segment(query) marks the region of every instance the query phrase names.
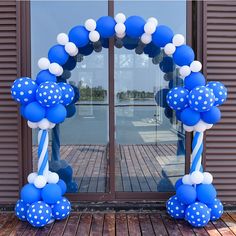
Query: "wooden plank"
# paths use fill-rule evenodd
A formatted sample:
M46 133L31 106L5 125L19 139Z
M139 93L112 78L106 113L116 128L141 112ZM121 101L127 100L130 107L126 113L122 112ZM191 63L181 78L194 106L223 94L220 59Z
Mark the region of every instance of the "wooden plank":
M24 232L28 226L28 222L23 222L19 220L17 224L13 229L9 235L10 236L21 236Z
M124 213L116 213L116 236L128 236L128 230L127 221L126 214Z
M52 224L48 224L42 228L39 228L38 231L37 231L35 236L45 236L49 235L53 227L53 224L55 223L50 223Z
M189 236L194 236L195 234L193 230L192 229L191 225L189 224L184 220L176 220L176 222L180 231L181 231L182 235Z
M120 165L121 159L122 161L121 151L122 151L120 146L119 144L117 149L116 147L115 163L115 177L116 191L123 192L124 190L122 178L122 170ZM130 180L129 181L130 183Z
M82 236L89 235L90 231L91 224L92 220L92 214L88 213L82 213L80 217L80 219L76 235L78 236Z
M9 213L0 213L0 231L2 229L7 221L12 218L13 215Z
M104 214L100 213L94 213L92 219L91 229L90 232L90 236L98 236L102 235L103 229Z
M209 235L205 229L203 228L193 228L193 230L196 236L209 236Z
M49 235L51 236L55 236L55 235L59 236L63 235L63 233L65 229L67 222L68 218L60 221L55 221Z
M155 236L155 234L152 226L151 221L148 214L141 213L140 215L139 213L139 219L141 230L143 236Z
M106 213L104 217L104 218L103 234L101 235L106 236L115 236L115 213Z
M212 223L213 222L209 222L204 228L210 236L220 236L221 234L219 232Z
M221 216L221 218L223 221L231 231L235 234L236 234L236 222L232 219L234 218L229 217L231 216L226 213L222 213L224 214Z
M35 228L29 224L28 225L23 234L21 235L24 236L30 236L28 235L32 236L35 236L38 230L38 228Z
M150 214L150 217L153 228L156 235L163 236L167 236L168 234L165 227L160 214L154 213L155 214Z
M234 235L233 233L221 219L220 219L216 221L213 221L212 223L215 227L220 233L221 234L225 236L230 236Z
M162 218L165 226L169 235L173 236L177 236L181 235L181 233L175 221L176 220L174 220L167 215L162 215Z
M15 216L14 214L9 213L9 217L7 217L7 222L6 220L1 230L0 231L0 236L7 236L12 232L13 228L17 225L18 221L18 220Z
M79 223L80 215L79 213L71 213L71 214L68 219L63 235L64 236L71 236L76 234L77 228Z
M127 214L127 218L128 226L129 236L141 236L141 231L140 227L138 214L137 214L131 213L133 214Z

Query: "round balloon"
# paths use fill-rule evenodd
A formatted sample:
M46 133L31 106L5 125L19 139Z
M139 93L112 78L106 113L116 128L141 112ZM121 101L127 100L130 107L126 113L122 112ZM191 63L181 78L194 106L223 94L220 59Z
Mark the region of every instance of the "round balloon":
M76 26L71 29L69 33L69 41L74 43L77 47L82 47L86 46L89 42L89 32L84 26L78 25L80 26Z
M33 102L25 106L24 113L25 118L30 121L33 122L38 122L44 118L46 113L46 112L45 108L41 106L38 102Z
M58 201L50 207L52 207L52 214L54 219L59 220L65 219L69 214L71 210L71 205L67 198L63 197L62 199Z
M50 73L49 70L41 70L37 75L36 77L36 81L39 86L40 84L48 81L51 82L56 82L57 79L56 76Z
M70 56L66 62L63 66L64 71L65 70L69 70L69 71L73 70L76 66L77 62L75 58L75 57Z
M88 56L88 55L92 54L94 49L92 44L88 43L90 44L85 45L87 46L82 47L79 49L79 53L84 56Z
M46 114L46 118L51 122L57 124L63 122L65 119L67 114L66 109L62 104L58 104L52 107L47 109Z
M41 190L35 187L34 184L26 184L21 190L20 194L21 198L24 202L24 203L28 204L26 203L30 204L37 201L41 200Z
M115 27L116 23L113 17L109 16L102 16L104 17L100 17L97 21L96 31L98 31L101 37L105 38L109 38L113 36L115 33Z
M125 48L129 50L131 50L135 49L138 45L139 39L135 38L132 38L128 36L125 36L122 41Z
M48 204L54 204L58 201L61 200L62 196L62 191L60 186L56 184L47 184L42 190L41 195L44 202Z
M209 207L211 211L210 210L211 216L211 220L214 221L219 219L223 213L223 205L219 199L214 199L214 201L210 204L208 204L208 208Z
M175 64L172 58L172 57L165 56L161 62L160 62L159 66L162 72L167 73L173 72L175 69Z
M173 196L167 201L166 206L168 214L172 217L176 219L184 219L185 215L185 211L186 207L183 203L179 202L177 196L175 195Z
M131 16L127 18L125 22L126 29L126 33L129 37L134 38L139 38L144 32L144 26L146 22L145 21L142 17L138 16Z
M192 48L187 45L182 45L178 47L177 47L173 55L174 63L180 66L189 65L194 61L194 58L195 56L193 51Z
M50 48L49 52L48 53L48 58L52 64L54 62L60 64L58 65L62 65L66 63L69 57L69 55L66 51L64 46L59 44L57 45L56 45Z
M181 113L180 118L181 116L181 120L185 125L189 126L193 126L197 124L200 120L201 117L199 112L195 111L188 107L189 108L184 109Z
M214 200L215 199L217 194L215 189L213 185L211 184L199 184L201 185L197 185L196 192L197 190L197 199L201 202L207 204L211 204Z
M60 102L61 103L65 106L67 106L72 103L72 102L74 98L74 91L71 85L66 83L61 83L63 82L59 83L58 84L61 89L62 94Z
M158 105L164 108L168 107L167 99L166 98L169 91L169 89L162 89L158 91L155 96L155 100L157 104Z
M181 187L182 183L183 185L182 178L180 178L176 181L175 186L175 190L177 190L180 185Z
M209 124L216 124L221 118L221 113L218 107L214 106L208 111L204 112L201 113L201 119L205 122Z
M66 117L69 118L73 117L74 116L76 112L76 108L75 104L70 104L70 105L66 107L66 111L67 113Z
M197 195L196 191L194 187L190 185L182 184L184 185L179 186L179 187L176 192L177 197L180 202L186 205L188 205L194 203L196 201Z
M20 220L25 221L27 220L27 211L30 205L29 203L26 203L22 200L18 200L15 206L15 214Z
M205 86L206 82L205 78L202 73L198 72L191 72L186 78L185 76L184 83L185 88L189 90L190 91L196 87L199 86Z
M174 35L173 31L167 26L163 25L158 25L160 26L157 26L156 30L152 35L152 40L155 45L159 47L163 47L167 44L172 42L172 39Z
M152 42L148 44L144 47L143 52L149 56L151 58L153 58L160 54L161 50L160 47L158 47Z
M62 193L63 196L66 192L67 188L67 187L65 182L61 179L58 179L60 180L56 183L60 186Z

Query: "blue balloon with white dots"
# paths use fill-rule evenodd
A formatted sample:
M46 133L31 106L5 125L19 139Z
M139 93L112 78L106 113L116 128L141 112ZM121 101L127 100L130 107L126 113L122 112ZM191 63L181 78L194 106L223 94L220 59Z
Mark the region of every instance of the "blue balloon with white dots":
M50 73L49 70L42 70L37 74L36 79L36 81L39 86L40 84L48 81L52 82L56 82L57 79L56 76Z
M27 220L32 226L37 227L42 227L46 225L51 219L52 217L52 213L51 209L49 205L42 201L38 201L33 203L29 206L29 207L27 211Z
M204 227L210 220L210 209L203 203L200 202L196 202L188 206L185 212L185 218L192 226L197 227Z
M152 40L155 45L159 47L163 47L167 44L172 42L172 37L173 39L174 34L172 30L172 29L167 26L163 25L158 25L160 26L157 26L156 30L152 35Z
M98 31L101 37L106 38L112 37L115 33L115 28L116 22L113 17L109 16L103 16L99 18L96 23L96 31Z
M59 87L61 88L61 92L62 94L60 103L64 105L65 106L67 106L72 103L75 94L74 93L73 87L69 84L61 82L62 83L58 83Z
M24 105L32 102L35 101L35 94L38 87L36 83L30 78L26 77L22 77L14 81L14 82L11 88L11 94L14 100Z
M182 87L177 87L172 89L168 92L166 99L168 104L173 110L179 111L177 110L182 110L187 107L188 107L188 99L189 91Z
M36 92L36 98L39 103L44 107L51 107L59 103L61 99L62 95L62 92L60 87L57 83L53 82L47 82L40 84Z
M64 65L67 61L69 57L69 55L66 51L64 46L57 44L59 45L55 45L49 49L48 56L48 58L52 64L54 62L59 64L60 65Z
M215 101L214 105L217 106L221 105L226 101L227 97L227 89L223 84L223 83L216 81L218 82L212 82L214 81L210 82L205 86L208 88L212 89L213 92L215 96Z
M211 216L211 220L214 221L219 219L223 213L223 205L219 199L215 198L213 202L210 204L208 204L208 208L209 207L211 211L210 210Z
M57 220L61 220L67 218L71 210L71 205L68 199L64 197L62 199L58 201L54 204L51 206L53 218Z
M180 66L189 65L194 61L194 57L195 57L193 49L187 45L182 45L178 47L176 47L175 53L174 51L173 57L175 64L179 65Z
M185 215L186 204L185 206L183 203L179 202L177 196L175 195L173 196L167 201L166 206L168 214L172 217L176 219L184 219Z
M15 214L20 220L25 221L27 220L27 211L30 205L29 203L26 203L22 200L18 200L15 206Z
M127 18L124 24L125 24L126 28L126 33L129 37L134 38L139 38L144 32L144 26L146 22L145 21L142 17L138 16L131 16Z
M211 89L208 88L204 86L197 86L199 87L195 87L189 94L189 98L188 96L189 102L189 104L192 109L198 112L205 112L211 109L215 102L215 97Z

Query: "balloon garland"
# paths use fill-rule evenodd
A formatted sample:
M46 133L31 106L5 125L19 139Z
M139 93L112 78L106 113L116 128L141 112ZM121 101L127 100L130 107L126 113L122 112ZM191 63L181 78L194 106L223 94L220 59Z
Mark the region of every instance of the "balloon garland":
M90 55L93 51L100 52L103 47L108 48L108 38L116 36L115 46L119 48L123 46L129 50L134 49L138 55L144 53L151 57L154 64L158 64L163 72L168 73L177 65L179 69L179 74L183 80L183 86L174 88L167 92L166 99L168 106L176 112L177 117L184 125L184 129L188 132L194 131L193 148L192 156L193 160L190 173L176 182L176 195L170 198L167 203L167 212L176 219L186 219L192 226L201 227L207 224L210 219L215 220L219 218L223 212L223 207L221 203L216 197L216 191L212 184L212 175L207 172L202 172L201 159L203 148L203 132L210 128L220 120L221 114L218 108L227 98L227 90L221 82L211 82L207 84L204 76L201 72L202 64L194 59L195 55L192 49L186 45L184 37L180 34L174 34L170 28L164 25L158 25L158 21L152 17L146 21L138 16L131 16L126 19L125 14L119 13L113 18L109 16L103 16L96 21L88 18L84 25L76 26L70 30L69 34L61 33L57 36L57 44L49 49L48 58L44 57L38 60L38 65L41 70L37 75L35 80L25 77L17 79L12 86L11 92L12 96L21 106L20 111L22 116L27 120L29 128L39 128L38 140L39 144L38 151L39 161L37 173L31 173L28 177L28 183L21 190L21 199L16 203L15 211L18 218L22 220L26 220L35 227L41 227L49 223L53 220L61 220L68 216L71 208L70 203L63 195L66 191L66 183L59 178L58 174L48 170L48 130L63 122L65 118L73 116L75 109L74 103L78 100L78 91L65 81L71 76L70 71L74 69L77 61L82 61L84 56Z

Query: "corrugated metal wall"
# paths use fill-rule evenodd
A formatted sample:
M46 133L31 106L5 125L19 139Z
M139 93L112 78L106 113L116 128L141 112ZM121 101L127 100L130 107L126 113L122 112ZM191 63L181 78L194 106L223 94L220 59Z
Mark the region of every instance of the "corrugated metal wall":
M221 122L213 127L214 128L207 132L206 141L206 169L213 173L216 186L219 193L219 197L224 201L232 201L236 202L236 1L204 1L203 6L203 56L204 72L208 80L220 80L228 87L228 101L220 108L223 116Z

